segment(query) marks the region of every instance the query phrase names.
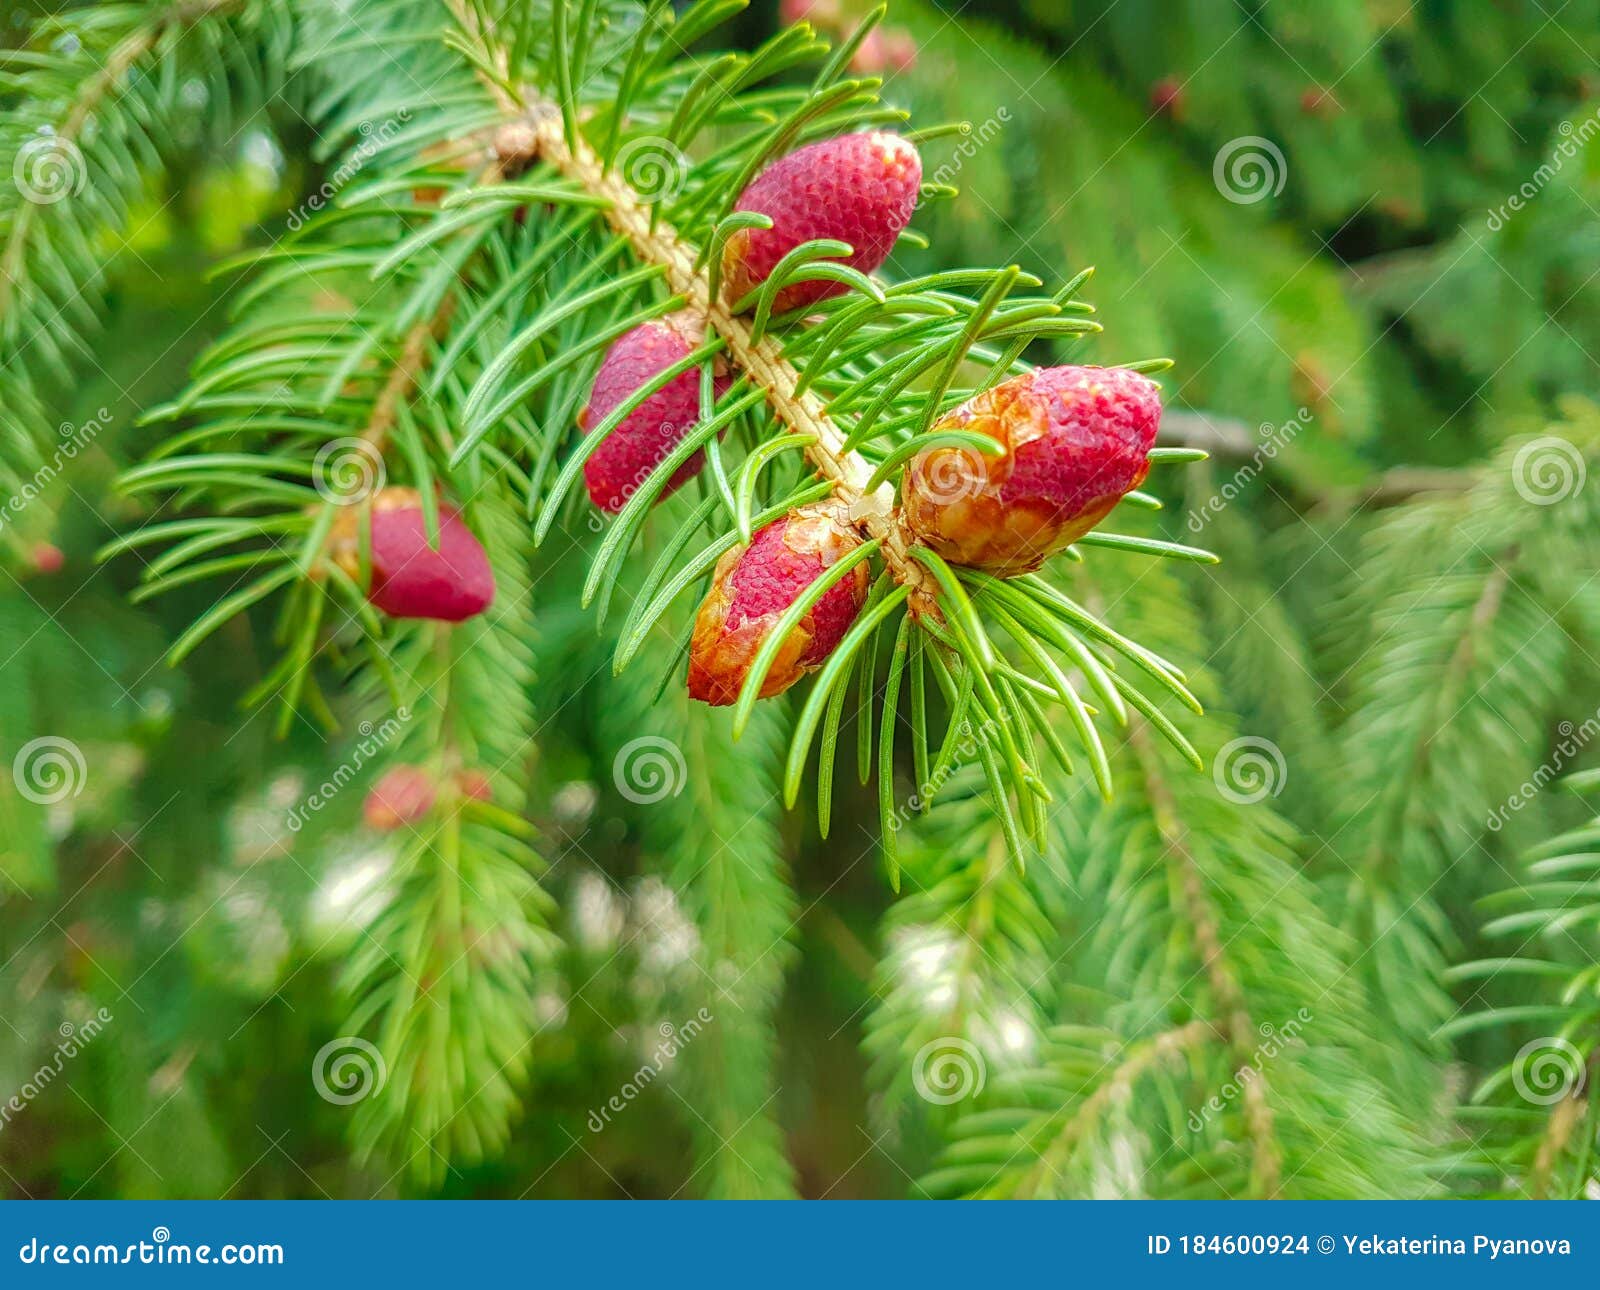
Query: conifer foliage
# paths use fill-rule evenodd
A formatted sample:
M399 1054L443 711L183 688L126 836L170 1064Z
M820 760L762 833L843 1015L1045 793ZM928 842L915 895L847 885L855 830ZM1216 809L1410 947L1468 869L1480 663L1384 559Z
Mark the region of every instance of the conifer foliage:
M155 988L169 949L239 934L229 911L309 905L378 878L348 926L285 915L271 968L242 952L215 1006L221 1032L273 1025L367 1191L451 1192L515 1159L542 1180L571 1156L623 1191L766 1197L825 1193L795 1099L851 1070L863 1153L889 1156L892 1186L923 1196L1586 1194L1596 1180L1595 831L1542 799L1522 817L1494 811L1525 775L1552 780L1551 729L1594 675L1596 411L1578 400L1489 432L1482 464L1358 489L1368 381L1338 410L1303 353L1289 361L1319 424L1285 459L1271 506L1222 509L1219 468L1172 417L1183 369L1100 333L1087 265L989 263L973 249L1023 206L1057 207L1050 167L1022 164L1002 197L996 159L1027 163L1039 138L970 149L971 123L916 117L903 105L972 108L968 82L896 79L944 50L944 19L817 3L753 25L734 0L120 0L41 20L3 66L0 158L18 162L0 203L0 488L21 497L52 458L61 406L94 353L118 257L187 164L269 124L309 195L215 270L215 308L186 381L144 402L105 505L100 569L170 631L159 652L187 678L227 668L243 746L257 726L328 764L323 795L299 793L272 867L229 875L190 912L146 906L125 952ZM1206 87L1150 73L1115 6L1100 40L1161 128L1210 140ZM128 1046L98 1060L117 1089L184 1089L197 1125L208 1059ZM6 877L27 900L52 890L44 823L0 794ZM1146 326L1156 285L1108 284L1138 335L1257 339L1205 309ZM31 579L60 569L43 506L0 528L7 565ZM0 605L0 643L35 677L72 621L10 620ZM851 1007L818 1020L788 994L797 976L839 971ZM1366 323L1319 277L1314 296L1341 353L1363 350ZM1241 402L1260 382L1219 377L1219 349L1184 391ZM641 1095L666 1105L643 1164L624 1127ZM3 751L49 711L0 692ZM1313 216L1350 213L1348 185L1300 194ZM1323 131L1344 109L1304 95L1295 132ZM1405 258L1365 294L1381 311L1405 293ZM951 179L995 200L980 236ZM1280 347L1238 368L1280 374ZM1579 484L1537 497L1551 468ZM1483 1077L1457 1090L1452 1061Z

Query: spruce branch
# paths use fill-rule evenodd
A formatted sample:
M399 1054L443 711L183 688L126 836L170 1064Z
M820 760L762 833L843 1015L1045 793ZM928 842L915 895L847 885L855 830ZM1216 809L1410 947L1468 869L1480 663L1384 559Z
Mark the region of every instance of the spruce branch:
M1015 1199L1034 1199L1051 1178L1059 1175L1066 1159L1108 1107L1126 1098L1139 1078L1153 1067L1171 1062L1217 1037L1210 1022L1196 1020L1130 1046L1094 1091L1076 1105L1034 1164L1016 1185Z
M873 483L873 468L847 447L845 437L814 390L802 388L802 378L774 337L758 335L752 322L732 310L722 295L713 291L709 270L702 267L700 249L686 241L626 179L607 167L581 131L555 102L524 87L512 93L507 53L483 29L474 10L460 0L446 0L453 14L499 74L492 76L480 68L480 77L512 126L522 125L525 135L504 131L500 137L517 140L519 160L547 160L559 173L602 202L607 223L628 242L640 262L661 267L669 294L681 298L726 341L728 358L764 394L771 409L790 433L807 437L802 450L866 536L879 542L879 550L895 581L911 588L911 606L917 614L938 613L933 580L926 567L910 556L910 540L899 520L891 483Z
M170 33L180 33L194 23L238 9L244 0L175 0L169 5L152 7L150 17L119 41L96 74L84 81L79 92L73 97L52 132L54 140L70 149L75 149L84 131L108 97L122 88L126 76ZM25 200L12 219L0 256L0 320L8 313L13 295L24 278L24 261L35 222L49 206Z
M1142 770L1154 820L1162 840L1164 856L1178 869L1177 888L1182 896L1185 919L1192 928L1201 965L1210 984L1219 1014L1215 1028L1224 1035L1235 1061L1248 1064L1260 1040L1238 980L1227 961L1214 910L1206 891L1205 880L1189 846L1187 831L1163 769L1155 755L1147 727L1137 718L1129 730L1129 741ZM1268 1098L1268 1077L1264 1074L1244 1084L1242 1098L1253 1152L1252 1193L1271 1199L1278 1194L1283 1157L1275 1132L1273 1111Z

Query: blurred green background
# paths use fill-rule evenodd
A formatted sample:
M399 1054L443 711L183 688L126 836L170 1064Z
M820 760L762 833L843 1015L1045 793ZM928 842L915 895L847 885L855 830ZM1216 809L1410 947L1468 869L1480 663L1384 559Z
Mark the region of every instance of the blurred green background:
M1484 927L1526 850L1585 818L1583 803L1553 788L1492 830L1483 821L1599 703L1600 605L1591 602L1588 518L1555 536L1526 529L1552 517L1502 489L1503 516L1470 487L1505 474L1519 435L1556 434L1586 461L1600 435L1594 411L1600 320L1599 4L1067 0L934 6L895 0L884 35L862 55L919 123L964 118L974 132L928 145L927 177L959 188L916 218L932 247L903 252L903 266L1018 263L1053 285L1088 264L1103 333L1072 352L1077 361L1120 362L1169 354L1173 440L1215 449L1168 500L1170 537L1213 547L1223 564L1172 578L1174 656L1204 673L1220 709L1281 751L1290 770L1267 827L1346 936L1376 1011L1444 990L1439 1017L1542 998L1521 977L1482 988L1442 966L1500 952ZM222 156L200 144L151 191L108 280L111 316L94 342L98 366L52 410L73 426L108 410L107 426L8 530L10 574L0 578L0 755L45 732L76 743L92 768L79 796L39 807L0 776L0 1094L23 1085L100 1008L113 1018L0 1132L0 1191L12 1196L668 1196L708 1191L696 1114L664 1079L597 1135L586 1120L638 1067L660 1023L694 1016L703 987L680 970L704 935L674 884L700 829L714 835L752 790L727 748L688 749L706 800L677 799L668 816L618 795L611 768L650 695L617 696L578 596L579 561L540 566L537 814L563 946L540 992L541 1028L507 1145L423 1177L352 1150L346 1109L317 1096L307 1070L348 1019L336 978L386 894L387 841L361 825L361 791L348 791L291 836L285 813L350 753L299 726L284 740L236 701L262 674L263 648L243 618L172 671L160 655L204 601L184 596L130 605L135 568L95 565L94 551L141 515L110 484L151 443L137 413L181 388L188 364L221 329L235 278L206 276L226 256L270 238L319 178L292 90ZM802 1195L905 1196L941 1157L941 1121L906 1111L892 1015L908 928L875 864L852 863L873 841L876 808L851 779L826 842L800 812L746 811L793 892L775 905L793 932L772 962L777 1074L755 1109L774 1124ZM1412 1126L1434 1163L1393 1184L1398 1192L1494 1190L1494 1172L1465 1168L1455 1103L1557 1019L1547 1014L1465 1032L1435 1056L1425 1098L1435 1121ZM1573 1004L1592 1033L1598 938L1592 913L1542 957L1587 975ZM961 830L921 842L927 875L976 846ZM756 4L734 27L751 44L775 29L774 7ZM1425 949L1403 937L1367 954L1422 902ZM0 30L15 45L38 9L10 3ZM843 27L849 8L811 5L814 24ZM1556 762L1562 773L1594 760L1585 748ZM1483 577L1502 584L1486 624ZM1594 1186L1587 1147L1572 1187ZM1541 1141L1543 1117L1508 1132ZM1287 963L1309 947L1271 944Z

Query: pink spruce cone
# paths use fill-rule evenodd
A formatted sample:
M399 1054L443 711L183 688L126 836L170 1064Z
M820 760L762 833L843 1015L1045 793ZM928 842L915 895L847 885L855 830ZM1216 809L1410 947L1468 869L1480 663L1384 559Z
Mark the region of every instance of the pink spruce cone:
M842 261L866 274L882 266L915 210L922 177L921 159L912 143L890 133L871 131L819 142L790 153L764 170L741 194L735 209L762 213L774 220L772 229L741 229L728 238L723 257L724 296L731 305L765 281L781 258L799 244L816 239L836 239L850 244L854 253ZM809 280L793 284L777 294L773 311L782 313L843 292L846 284L824 280Z
M52 575L59 572L65 565L65 555L59 547L47 541L41 541L34 544L29 553L29 561L34 572L43 575Z
M484 549L453 508L441 504L439 512L439 540L437 549L430 545L420 497L414 488L395 487L382 490L371 501L371 581L367 591L369 601L379 610L394 618L419 618L458 622L480 614L492 604L495 593L494 576ZM359 576L359 507L350 506L340 513L330 540L331 557L352 577Z
M420 821L433 809L436 799L436 786L432 777L424 768L413 765L399 765L385 772L370 791L363 804L363 815L368 826L380 832L389 832Z
M1008 577L1028 572L1093 529L1148 472L1147 455L1156 437L1161 411L1158 387L1146 377L1126 369L1064 365L1017 376L974 397L941 420L935 429L967 429L988 435L1003 446L993 457L959 446L930 448L912 458L902 485L902 517L913 535L950 561Z
M715 567L711 589L698 611L691 643L688 686L691 697L716 707L735 703L757 653L789 605L830 566L860 545L859 535L845 520L837 504L824 502L802 507L756 531L748 545L726 552ZM763 698L780 694L824 662L854 621L866 598L869 578L864 562L824 594L783 642L760 692Z
M700 421L699 371L691 367L647 398L610 432L584 464L583 472L590 499L602 512L619 512L651 472ZM597 372L588 405L579 416L579 427L586 431L599 424L648 381L704 343L704 321L690 311L682 311L636 326L612 344ZM663 498L699 473L704 463L704 452L696 452L669 478ZM719 395L727 388L728 380L719 376L715 384Z

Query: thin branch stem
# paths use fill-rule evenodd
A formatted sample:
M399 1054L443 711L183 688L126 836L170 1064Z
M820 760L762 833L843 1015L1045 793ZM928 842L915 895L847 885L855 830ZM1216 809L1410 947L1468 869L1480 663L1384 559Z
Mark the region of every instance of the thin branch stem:
M130 34L116 45L98 73L86 80L53 135L58 143L73 146L99 107L120 84L134 65L154 48L167 31L189 27L203 19L235 6L240 0L179 0L147 25ZM34 221L43 206L25 199L18 209L3 251L0 255L0 317L9 309L20 281L23 259Z
M928 572L909 555L910 542L895 510L893 485L887 482L870 489L871 466L844 445L846 439L815 392L800 390L800 373L784 357L780 345L768 337L757 338L751 324L712 294L708 272L697 267L698 247L682 238L668 222L652 216L652 207L627 181L609 172L578 128L571 143L557 105L532 91L524 91L520 101L492 78L481 74L479 78L511 120L502 130L499 145L503 157L519 125L530 132L523 145L529 157L537 156L605 202L607 223L627 240L641 262L662 266L669 292L679 295L723 337L730 361L764 391L777 417L794 433L815 437L804 453L818 473L832 483L852 522L868 537L881 542L881 554L893 578L912 587L912 608L919 613L936 613L936 589ZM446 0L461 28L482 46L485 58L509 80L507 53L490 39L466 0Z
M1059 1165L1066 1159L1086 1131L1115 1100L1125 1095L1137 1079L1155 1065L1171 1060L1187 1049L1197 1048L1208 1038L1216 1035L1216 1029L1208 1020L1195 1020L1146 1040L1129 1045L1122 1060L1087 1098L1077 1108L1019 1184L1015 1193L1017 1200L1034 1198L1045 1181L1045 1174L1059 1175Z

